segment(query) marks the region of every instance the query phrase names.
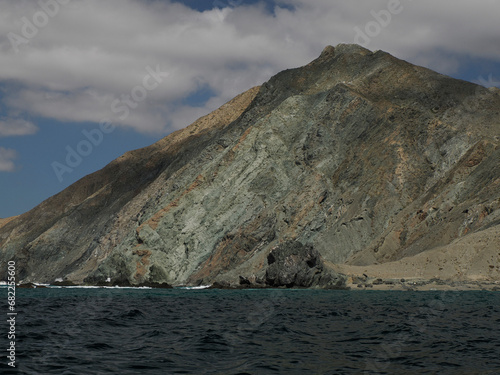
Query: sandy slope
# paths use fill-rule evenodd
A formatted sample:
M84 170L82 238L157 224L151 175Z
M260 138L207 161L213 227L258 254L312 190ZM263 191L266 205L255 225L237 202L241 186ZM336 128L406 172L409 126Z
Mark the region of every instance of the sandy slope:
M429 250L414 256L405 258L394 262L365 266L338 265L332 266L338 271L354 277L354 281L358 277L372 279L404 279L408 282L412 280L427 280L436 279L463 282L494 282L500 280L500 249L498 245L500 241L500 226L496 226L458 239L448 245Z

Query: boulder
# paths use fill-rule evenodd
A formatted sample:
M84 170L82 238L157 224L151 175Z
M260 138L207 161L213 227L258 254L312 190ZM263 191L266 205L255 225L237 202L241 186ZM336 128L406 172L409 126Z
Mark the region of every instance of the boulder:
M326 268L318 252L314 249L312 245L304 245L297 241L287 241L272 249L267 258L268 263L268 267L266 271L266 284L272 287L304 287L345 288L346 277Z

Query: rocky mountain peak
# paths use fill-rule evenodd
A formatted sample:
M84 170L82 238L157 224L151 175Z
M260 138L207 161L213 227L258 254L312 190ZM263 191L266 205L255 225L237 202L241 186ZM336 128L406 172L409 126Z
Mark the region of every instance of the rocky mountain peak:
M302 280L305 286L322 280L336 286L341 278L332 271L335 267L367 267L398 264L405 277L415 277L429 268L424 259L436 259L435 277L499 280L498 237L491 235L500 228L500 132L498 91L451 78L398 59L382 51L372 52L358 45L342 44L326 47L318 58L306 66L280 72L261 86L249 90L193 124L144 149L132 151L21 216L0 223L0 259L16 259L22 281L51 282L58 277L75 282L101 283L105 280L134 284L155 283L185 284L236 283L245 280ZM471 238L482 243L471 257L463 259L458 255ZM297 274L283 273L277 265L293 261ZM280 262L268 263L268 256L274 248L280 249Z

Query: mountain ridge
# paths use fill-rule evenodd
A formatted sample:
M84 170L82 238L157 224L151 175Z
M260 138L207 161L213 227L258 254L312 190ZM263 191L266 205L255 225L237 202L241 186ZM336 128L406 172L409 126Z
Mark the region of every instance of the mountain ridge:
M345 269L399 261L441 247L500 224L499 116L500 98L497 91L455 79L413 65L381 51L372 52L358 45L327 46L318 58L307 65L278 73L262 86L251 89L200 120L146 148L130 152L24 214L0 227L0 258L17 259L22 280L48 282L61 277L78 283L110 280L135 284L143 282L167 282L176 285L222 282L237 284L241 278L264 279L271 249L290 240L314 246L326 264L345 264ZM490 260L485 278L499 280L499 258Z

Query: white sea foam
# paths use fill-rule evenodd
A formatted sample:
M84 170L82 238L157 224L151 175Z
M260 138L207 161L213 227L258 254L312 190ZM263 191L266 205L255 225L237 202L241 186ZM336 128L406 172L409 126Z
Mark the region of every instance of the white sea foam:
M202 285L202 286L186 287L188 286L176 288L179 289L194 290L198 290L205 289L209 288L211 285Z
M59 288L80 289L153 289L150 287L144 287L146 286L140 287L135 287L131 286L131 287L111 286L81 286L75 285L77 286L50 286L48 287L55 288Z
M153 289L153 288L145 286L137 287L129 286L131 287L111 286L83 286L77 285L69 286L65 286L46 284L38 283L34 283L32 284L36 287L44 287L56 289L62 289L60 288L71 289ZM4 281L0 281L0 287L7 287L8 283ZM196 287L194 288L198 288L200 287ZM59 280L54 280L57 281Z

